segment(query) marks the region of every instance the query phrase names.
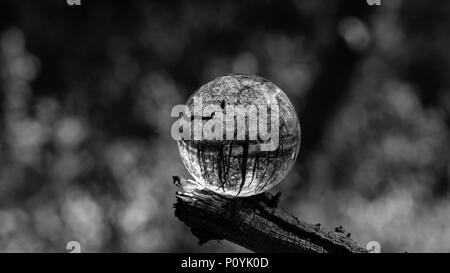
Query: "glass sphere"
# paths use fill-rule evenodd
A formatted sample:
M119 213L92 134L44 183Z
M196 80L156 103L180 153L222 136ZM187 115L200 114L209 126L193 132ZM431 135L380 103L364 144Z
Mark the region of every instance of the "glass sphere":
M183 163L189 172L200 185L218 194L234 197L240 197L256 195L268 190L280 182L294 165L300 146L301 135L299 119L293 106L284 92L268 80L252 75L234 74L217 78L201 87L189 98L186 104L191 112L189 120L197 120L201 126L205 126L213 119L218 119L213 131L221 129L219 125L223 125L223 134L219 130L215 138L205 138L199 139L194 137L189 139L183 138L178 140L179 149ZM231 109L248 109L247 116L231 115ZM195 112L195 103L201 101L202 112L200 117ZM212 106L217 112L210 112L205 115L205 109ZM230 119L225 118L230 114Z

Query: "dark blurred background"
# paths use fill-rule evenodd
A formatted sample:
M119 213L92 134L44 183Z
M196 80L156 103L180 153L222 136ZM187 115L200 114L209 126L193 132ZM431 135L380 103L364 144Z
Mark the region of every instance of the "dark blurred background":
M450 103L450 1L382 0L380 6L369 6L365 0L315 1L99 1L81 0L81 6L68 6L65 0L1 0L0 8L0 252L64 252L67 241L80 241L83 252L202 252L247 251L231 243L212 242L200 247L186 226L175 218L173 208L176 188L170 183L173 175L189 176L181 162L176 143L170 136L172 106L182 103L200 86L216 77L236 72L260 75L270 80L286 92L299 114L302 127L302 144L296 165L283 182L272 191L283 191L281 207L307 221L332 229L340 224L362 245L373 240L379 241L383 251L450 251L449 147Z

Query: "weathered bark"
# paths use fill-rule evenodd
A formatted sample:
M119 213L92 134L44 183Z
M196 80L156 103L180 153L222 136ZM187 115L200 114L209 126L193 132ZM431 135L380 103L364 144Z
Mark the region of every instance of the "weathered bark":
M243 198L228 198L206 190L189 189L176 192L175 216L191 228L193 234L199 238L199 245L211 240L220 240L225 239L256 252L264 253L271 252L309 252L322 253L327 252L364 253L368 252L343 232L342 228L338 228L334 231L326 231L318 225L308 224L289 214L277 208L279 195L274 196L268 193L264 193L256 196ZM179 182L178 178L174 177L174 180Z

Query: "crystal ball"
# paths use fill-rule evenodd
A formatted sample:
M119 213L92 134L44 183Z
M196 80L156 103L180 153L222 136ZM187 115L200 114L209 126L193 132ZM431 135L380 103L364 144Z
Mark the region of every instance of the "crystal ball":
M271 82L261 77L253 75L233 74L217 78L204 85L191 95L186 104L190 113L183 118L190 123L187 134L178 140L178 146L183 163L198 184L218 194L230 197L242 197L256 195L268 190L278 184L290 170L295 162L300 148L301 134L299 119L293 106L286 94L279 88Z

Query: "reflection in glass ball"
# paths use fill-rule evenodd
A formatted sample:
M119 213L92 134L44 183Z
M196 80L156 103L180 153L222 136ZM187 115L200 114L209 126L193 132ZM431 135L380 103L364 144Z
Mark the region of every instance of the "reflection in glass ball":
M179 139L178 144L184 165L197 182L204 187L219 194L234 197L249 196L258 194L268 190L280 182L292 167L297 157L300 145L301 134L298 117L292 104L284 92L272 83L260 77L251 75L235 74L217 78L198 89L186 102L191 112L190 120L196 120L204 127L213 119L223 125L223 132L217 133L220 137L215 139L204 137L198 141L196 137ZM226 118L233 107L251 109L246 116L232 115L231 123L227 123ZM197 101L202 101L200 117L195 114L195 105ZM212 106L218 111L205 115L205 109ZM266 149L269 143L275 143L274 149ZM263 135L264 131L270 132L271 139L268 139L267 134ZM219 130L220 126L212 130ZM222 123L219 118L224 118ZM276 106L276 112L272 106ZM251 119L256 116L257 120Z

